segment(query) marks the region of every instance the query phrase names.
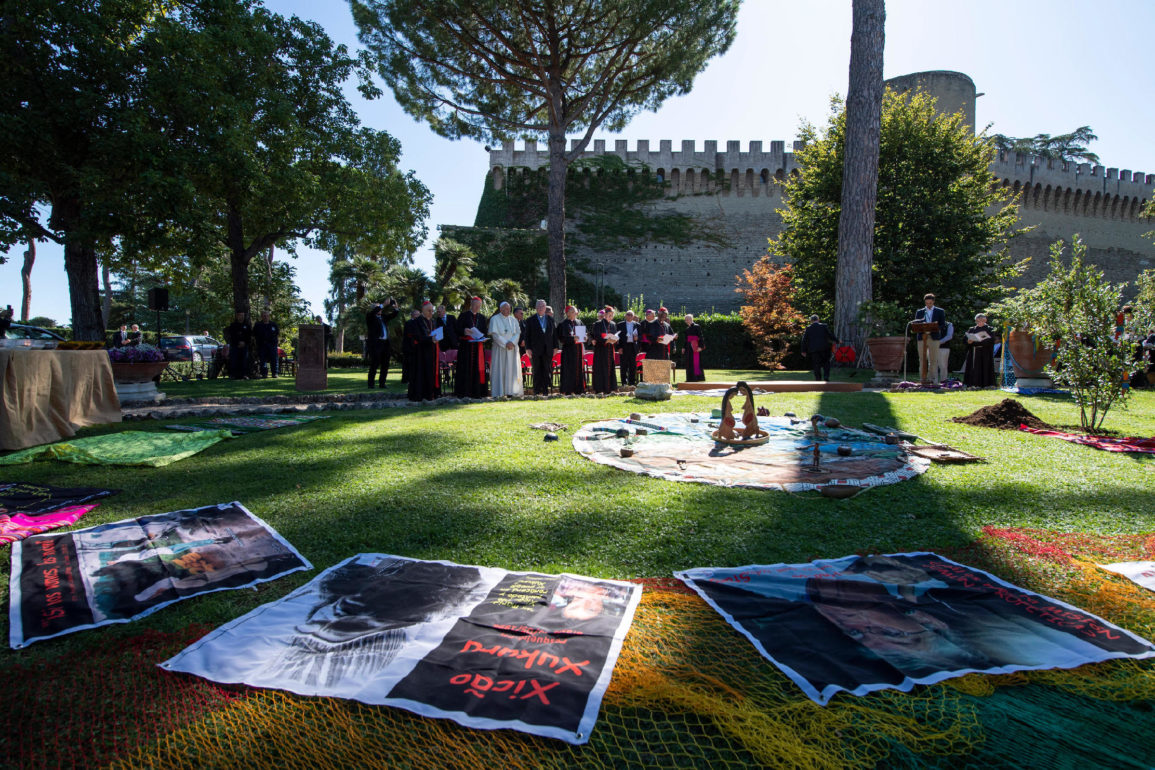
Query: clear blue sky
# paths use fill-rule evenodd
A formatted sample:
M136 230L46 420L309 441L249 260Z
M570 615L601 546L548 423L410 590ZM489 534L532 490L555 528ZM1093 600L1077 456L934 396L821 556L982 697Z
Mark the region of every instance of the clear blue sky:
M1150 0L1102 0L1093 4L1063 0L970 0L961 3L930 0L889 0L887 4L885 77L927 70L957 70L969 75L984 95L977 102L977 126L1014 136L1063 133L1090 124L1101 139L1092 146L1106 166L1155 173L1155 101L1152 97L1152 33L1155 29L1155 3ZM846 93L851 11L850 0L746 0L740 15L736 41L727 54L712 61L687 95L669 100L658 112L641 114L619 135L600 138L671 140L729 140L793 141L801 120L823 123L831 93ZM428 270L432 263L431 245L438 224L472 224L488 162L480 142L443 140L402 112L388 93L381 99L367 103L348 89L365 125L389 131L403 143L402 166L413 169L434 195L429 224L430 240L416 255L416 265ZM32 315L45 315L67 323L70 312L61 248L42 242L33 274ZM265 0L271 10L318 20L334 40L357 48L356 32L346 3L336 0ZM318 313L329 288L325 254L303 248L297 261L299 285ZM0 303L19 307L21 247L0 268Z

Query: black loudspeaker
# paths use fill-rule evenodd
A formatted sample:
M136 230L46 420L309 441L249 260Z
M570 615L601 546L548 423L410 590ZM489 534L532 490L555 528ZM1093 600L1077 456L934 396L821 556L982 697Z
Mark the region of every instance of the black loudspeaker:
M165 311L169 310L169 292L167 288L163 287L156 287L148 291L148 307L150 310Z

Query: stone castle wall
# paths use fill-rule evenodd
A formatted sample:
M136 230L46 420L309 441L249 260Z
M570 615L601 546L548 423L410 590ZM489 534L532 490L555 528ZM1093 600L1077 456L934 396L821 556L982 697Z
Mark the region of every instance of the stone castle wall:
M613 154L629 164L642 163L668 183L671 198L652 205L696 217L720 227L730 241L726 248L703 244L680 247L658 244L611 252L574 253L576 257L603 264L608 284L624 294L644 294L648 301L693 312L734 310L740 303L735 277L765 253L767 240L779 234L783 222L776 210L784 206L780 181L797 170L793 152L786 152L785 142L771 142L767 152L762 142L751 141L744 151L739 141L727 141L722 151L715 142L682 141L676 151L672 141L638 142L632 147L619 139L611 150L600 140L582 158ZM1131 281L1139 271L1155 266L1155 246L1145 234L1155 228L1155 222L1139 215L1155 187L1155 175L1004 153L990 165L998 184L1020 195L1020 225L1033 225L1035 229L1012 240L1011 253L1017 259L1032 257L1031 266L1021 283L1034 283L1046 273L1049 245L1060 237L1068 241L1077 232L1089 246L1089 258L1104 269L1111 281ZM489 153L493 186L500 190L507 174L548 165L548 154L531 141L519 148L512 141Z

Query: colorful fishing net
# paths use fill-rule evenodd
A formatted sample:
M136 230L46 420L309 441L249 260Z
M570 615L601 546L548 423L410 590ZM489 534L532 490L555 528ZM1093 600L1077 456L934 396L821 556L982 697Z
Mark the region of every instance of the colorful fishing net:
M580 747L508 731L468 730L445 720L424 719L399 710L334 699L297 697L274 691L227 691L196 679L167 674L154 666L200 632L167 635L151 632L126 642L111 641L95 655L0 670L6 684L0 703L16 725L3 745L7 759L22 767L99 766L128 768L275 767L342 768L351 766L564 768L729 767L855 768L860 767L1148 767L1155 756L1155 662L1116 661L1065 671L1046 671L1000 676L972 675L907 693L889 691L858 698L839 694L825 707L816 705L678 580L642 579L645 590L589 744ZM1010 541L988 533L978 542L950 553L951 557L1083 607L1145 636L1155 633L1155 605L1119 602L1110 594L1095 594L1081 569L1026 553ZM1085 542L1123 551L1145 541L1091 538ZM1128 582L1096 569L1097 584ZM1038 543L1058 544L1035 534Z

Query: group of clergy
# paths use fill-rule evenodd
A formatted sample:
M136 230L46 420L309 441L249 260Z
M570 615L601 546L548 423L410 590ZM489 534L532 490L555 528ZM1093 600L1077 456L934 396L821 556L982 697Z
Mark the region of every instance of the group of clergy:
M566 306L564 319L557 323L544 300L537 301L534 315L519 319L507 301L500 304L498 313L488 318L481 312L482 298L472 297L469 308L455 318L442 307L425 302L420 313L404 325L403 353L409 357L408 397L414 401L435 399L441 395L440 351L451 347L457 350L454 395L475 398L523 395L522 356L529 356L534 394L549 395L552 385L555 353L560 351L560 394L578 394L586 391L585 366L586 349L592 348L591 391L599 393L612 393L621 385L635 385L639 357L669 361L675 354L678 336L673 332L666 308L647 309L642 320L629 310L622 321L615 321L616 309L607 305L588 328L579 321L576 307ZM687 381L703 381L705 377L701 361L704 339L700 325L686 314L682 362ZM487 371L485 349L491 350Z

